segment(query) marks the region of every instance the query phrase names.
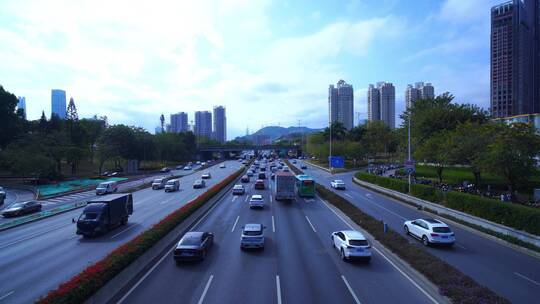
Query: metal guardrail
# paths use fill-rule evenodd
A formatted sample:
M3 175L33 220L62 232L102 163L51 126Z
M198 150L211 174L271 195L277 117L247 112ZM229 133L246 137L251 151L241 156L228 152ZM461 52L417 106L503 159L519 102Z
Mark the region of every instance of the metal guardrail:
M6 230L20 225L35 221L62 213L66 212L86 206L87 202L85 201L81 202L73 203L69 204L65 204L58 207L22 217L15 220L0 224L0 231Z

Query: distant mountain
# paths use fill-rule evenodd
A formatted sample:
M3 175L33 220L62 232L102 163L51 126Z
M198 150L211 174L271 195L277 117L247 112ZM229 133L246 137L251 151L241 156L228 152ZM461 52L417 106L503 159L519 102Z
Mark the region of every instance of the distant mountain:
M238 137L235 139L241 141L245 140L254 141L254 138L260 135L263 136L268 136L270 141L273 141L279 138L284 137L288 135L296 133L305 134L309 134L323 130L321 129L314 129L306 127L288 127L288 128L277 126L269 126L263 128L252 134L246 136Z

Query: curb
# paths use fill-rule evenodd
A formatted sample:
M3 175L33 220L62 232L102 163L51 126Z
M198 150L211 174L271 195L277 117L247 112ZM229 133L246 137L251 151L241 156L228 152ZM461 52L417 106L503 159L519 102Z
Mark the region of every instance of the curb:
M373 248L382 251L383 257L386 257L394 263L397 268L401 270L414 280L414 282L422 287L425 291L439 303L452 303L450 299L444 296L439 293L439 288L422 274L416 270L408 263L400 258L377 240L372 235L357 224L338 208L336 207L317 195L317 196L323 203L346 221L346 222L357 230L362 232L369 240Z
M421 207L423 211L443 217L445 220L449 220L463 227L467 227L467 230L474 232L489 239L496 240L500 243L512 248L516 249L540 259L540 254L532 250L511 243L497 237L459 223L445 217L446 215L471 224L483 227L485 229L498 233L514 237L520 240L540 247L540 237L521 231L495 223L458 211L431 202L423 200L389 189L363 181L353 177L353 182L364 187L395 199L400 202L415 207ZM436 213L429 211L434 210Z
M201 219L206 216L213 207L222 200L223 197L228 194L230 190L241 177L243 173L240 173L237 178L232 181L206 203L187 218L156 244L118 274L97 292L84 302L87 303L117 303L122 297L136 283L155 265L162 259L165 258L178 241L179 237L187 232ZM243 167L244 173L247 167Z

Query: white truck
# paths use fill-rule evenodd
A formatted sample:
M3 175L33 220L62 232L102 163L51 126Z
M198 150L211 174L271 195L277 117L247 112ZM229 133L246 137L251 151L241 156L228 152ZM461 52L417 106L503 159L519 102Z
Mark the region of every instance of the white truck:
M279 171L275 173L275 177L273 191L274 198L278 201L283 200L294 200L296 195L295 190L296 179L294 175L290 172L285 172Z

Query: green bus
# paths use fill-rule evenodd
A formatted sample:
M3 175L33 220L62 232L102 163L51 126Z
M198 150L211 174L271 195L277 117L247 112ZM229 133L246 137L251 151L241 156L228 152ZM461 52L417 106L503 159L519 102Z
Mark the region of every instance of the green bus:
M307 175L297 175L296 178L296 186L298 193L299 197L315 197L315 182L313 178Z

